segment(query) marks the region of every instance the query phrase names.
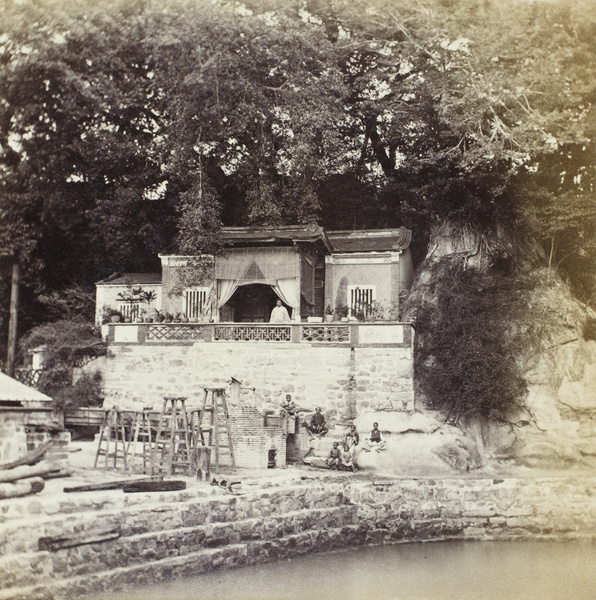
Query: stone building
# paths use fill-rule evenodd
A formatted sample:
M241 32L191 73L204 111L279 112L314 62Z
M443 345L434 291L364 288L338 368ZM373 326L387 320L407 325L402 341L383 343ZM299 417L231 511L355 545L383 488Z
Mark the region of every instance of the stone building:
M101 323L105 308L116 309L133 321L144 310L147 316L154 309L185 319L200 319L218 322L267 322L272 309L280 298L294 321L306 320L310 317L322 318L327 311L350 317L375 315L380 318L397 320L400 299L408 290L414 276L410 250L411 232L405 228L378 230L346 231L326 231L316 224L269 228L227 227L221 233L225 248L221 255L196 257L161 254L162 274L116 274L97 283L96 322ZM153 293L153 302L143 303L148 291Z
M113 299L133 298L122 314L142 313L141 305L150 285L155 292L153 316L103 325L110 349L103 368L106 406L115 405L127 410L160 410L164 396L185 396L188 406L200 406L206 388L227 388L233 379L243 382L245 392L228 403L238 465L267 467L269 452L275 448L279 466L284 464L292 437L283 424L265 417L278 411L286 393L309 412L320 405L332 424L345 425L367 410L412 411L414 406L413 365L414 326L399 321L399 305L414 278L410 250L411 233L405 228L375 231L326 231L318 226L304 225L273 228L223 228L224 252L214 257L161 255L162 273L144 280L139 274L116 276L97 284L98 320L105 306L121 308ZM286 323L269 323L270 313L279 298L292 318ZM174 322L162 322L163 314L175 317Z

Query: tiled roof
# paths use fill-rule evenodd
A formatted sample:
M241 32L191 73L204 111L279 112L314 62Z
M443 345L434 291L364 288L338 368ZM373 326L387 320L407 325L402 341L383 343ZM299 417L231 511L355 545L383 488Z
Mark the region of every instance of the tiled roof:
M298 241L307 242L314 242L318 240L322 241L327 245L324 229L316 224L308 224L304 225L297 225L273 227L225 227L221 229L221 235L224 242L230 244L243 243L269 243Z
M160 284L162 280L162 276L161 273L116 273L96 283L96 285L137 285L156 284Z
M0 401L41 402L51 402L52 399L31 387L25 385L3 373L0 373Z
M407 248L411 241L411 231L403 227L396 229L374 230L361 230L327 231L326 234L334 252L361 252L403 250Z

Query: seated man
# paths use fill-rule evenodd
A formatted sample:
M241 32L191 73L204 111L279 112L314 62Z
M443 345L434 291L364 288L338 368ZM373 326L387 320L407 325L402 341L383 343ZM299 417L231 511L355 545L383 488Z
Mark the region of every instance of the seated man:
M365 444L363 448L366 451L370 451L373 449L377 452L385 449L386 443L384 440L382 440L380 432L378 428L378 423L374 423L371 432L370 437L365 440Z
M301 412L307 412L307 409L301 408L293 401L291 395L287 394L284 401L281 406L282 410L288 415L293 416Z
M329 454L327 461L327 463L332 470L338 470L340 464L342 460L342 455L338 442L334 442Z
M310 424L306 424L305 427L308 432L319 438L325 435L328 431L326 424L325 416L321 412L320 407L316 407L315 412L311 419Z

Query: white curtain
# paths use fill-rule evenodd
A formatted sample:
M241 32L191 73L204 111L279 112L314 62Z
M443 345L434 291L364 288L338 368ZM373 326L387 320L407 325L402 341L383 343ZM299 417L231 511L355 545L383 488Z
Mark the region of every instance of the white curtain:
M225 279L223 280L217 280L217 308L219 309L225 305L232 296L238 287L238 280Z
M275 285L271 285L274 291L284 304L290 306L292 310L291 319L295 320L299 312L300 294L297 278L287 278L285 279L278 279Z
M243 279L252 261L252 257L245 253L235 253L231 255L217 256L216 261L217 295L217 308L220 309L231 297Z

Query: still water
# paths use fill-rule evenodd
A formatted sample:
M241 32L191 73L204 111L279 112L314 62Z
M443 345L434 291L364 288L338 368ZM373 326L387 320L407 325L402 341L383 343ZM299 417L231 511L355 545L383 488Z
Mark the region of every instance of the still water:
M339 552L298 557L289 560L224 571L173 582L157 584L146 589L136 588L120 595L101 595L97 600L312 600L560 600L596 600L596 543L582 542L525 542L448 542L401 544L390 546L361 548Z

